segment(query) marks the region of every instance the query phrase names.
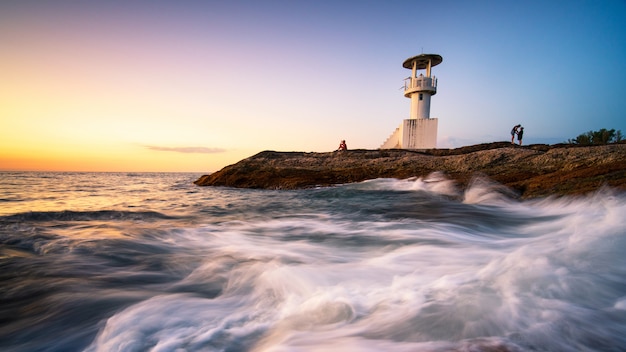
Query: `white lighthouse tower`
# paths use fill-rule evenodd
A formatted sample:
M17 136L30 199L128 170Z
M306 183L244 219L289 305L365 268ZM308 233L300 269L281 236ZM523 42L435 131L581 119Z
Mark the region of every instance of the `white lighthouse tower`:
M425 149L436 148L438 121L436 118L430 118L430 106L431 96L436 94L437 90L437 80L435 76L431 76L431 68L439 64L443 61L442 56L435 54L422 54L406 59L403 64L403 67L412 70L411 76L405 79L404 92L404 96L411 99L410 118L404 120L401 124L383 144L380 149Z

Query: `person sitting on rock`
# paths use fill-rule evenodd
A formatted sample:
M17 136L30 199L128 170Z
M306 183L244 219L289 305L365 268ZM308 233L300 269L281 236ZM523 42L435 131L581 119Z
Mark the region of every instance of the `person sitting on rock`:
M340 143L338 148L337 151L347 150L347 146L345 140L342 140Z

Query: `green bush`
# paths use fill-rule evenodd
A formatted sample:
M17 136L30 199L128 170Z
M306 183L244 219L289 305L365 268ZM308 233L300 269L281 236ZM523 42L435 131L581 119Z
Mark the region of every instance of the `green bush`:
M611 129L609 130L603 128L597 131L589 131L580 135L573 139L568 140L568 143L572 144L585 145L602 145L606 144L619 142L623 140L623 136L620 130Z

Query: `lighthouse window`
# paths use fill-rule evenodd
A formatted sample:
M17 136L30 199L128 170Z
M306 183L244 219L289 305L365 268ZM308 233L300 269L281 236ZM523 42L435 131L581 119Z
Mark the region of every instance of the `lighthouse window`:
M419 100L423 100L423 95L421 92L419 95Z

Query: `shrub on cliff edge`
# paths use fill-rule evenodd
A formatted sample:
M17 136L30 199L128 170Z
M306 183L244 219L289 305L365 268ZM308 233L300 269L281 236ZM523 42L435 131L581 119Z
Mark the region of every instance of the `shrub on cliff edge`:
M611 129L609 130L603 128L597 131L589 131L580 135L573 139L569 139L568 143L572 144L585 145L601 145L620 142L624 138L620 130Z

